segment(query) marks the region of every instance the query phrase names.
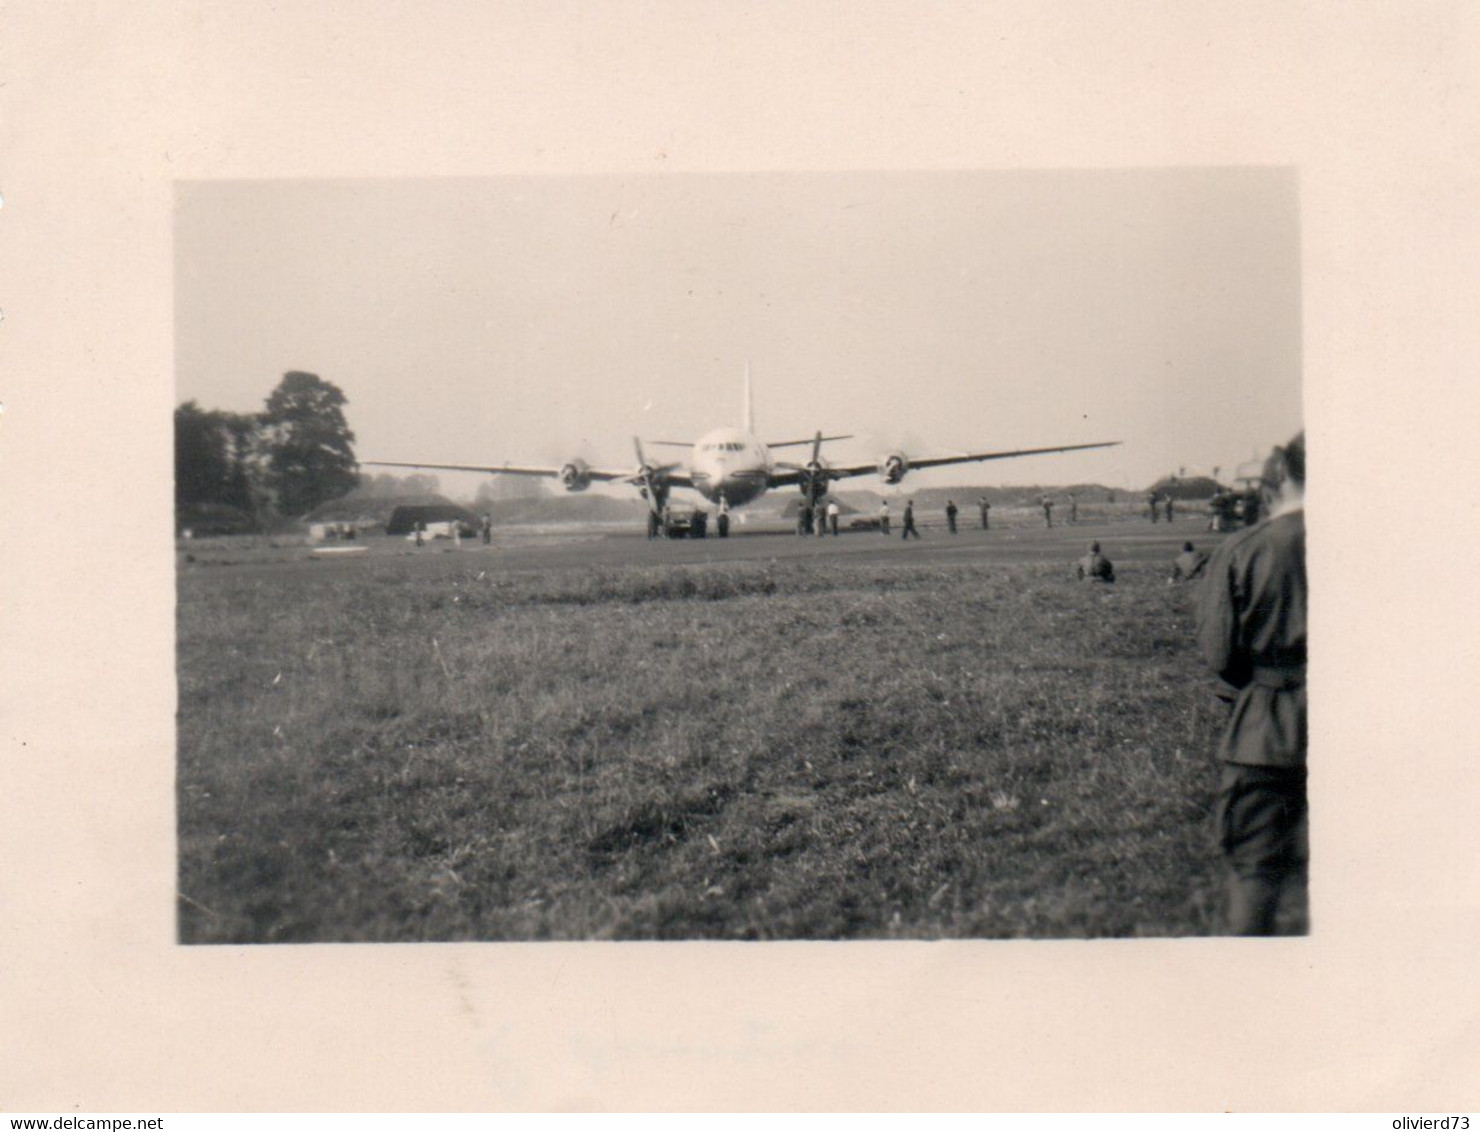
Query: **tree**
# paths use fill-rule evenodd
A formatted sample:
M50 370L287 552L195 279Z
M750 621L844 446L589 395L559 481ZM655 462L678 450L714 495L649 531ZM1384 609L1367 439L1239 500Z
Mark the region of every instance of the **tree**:
M195 401L189 401L176 408L174 418L175 446L175 495L177 508L218 501L227 473L226 454L220 442L213 413L201 409Z
M299 516L327 501L349 493L358 483L353 449L354 435L347 425L341 407L348 402L340 388L311 373L294 371L286 373L269 398L261 416L267 482L276 498L277 507L284 515Z
M200 408L196 402L190 401L179 405L175 411L175 487L177 511L208 505L226 505L251 514L255 509L251 481L252 450L257 431L257 422L254 416Z

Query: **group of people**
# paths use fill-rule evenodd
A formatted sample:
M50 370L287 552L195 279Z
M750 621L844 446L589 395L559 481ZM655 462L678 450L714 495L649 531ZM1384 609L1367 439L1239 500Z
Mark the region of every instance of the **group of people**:
M1197 550L1191 541L1183 542L1181 551L1173 561L1169 583L1196 580L1203 577L1210 557L1204 552ZM1103 554L1100 543L1096 540L1089 545L1088 552L1076 562L1076 575L1079 580L1113 583L1115 579L1113 563Z
M1051 496L1045 494L1040 499L1040 506L1043 512L1046 528L1053 528L1053 511L1055 504ZM1073 493L1068 493L1066 497L1069 510L1069 521L1071 525L1078 523L1078 505L1077 496Z
M1236 525L1253 526L1259 521L1261 505L1258 492L1220 492L1209 500L1209 531L1222 532L1232 530ZM835 500L810 504L804 500L798 513L797 534L838 534L839 506ZM1172 496L1152 491L1146 497L1147 512L1152 523L1175 521L1176 503ZM914 521L914 505L911 499L905 504L902 538L921 537ZM952 535L958 532L959 509L953 500L948 499L944 509L947 529ZM877 527L887 537L892 531L890 504L885 499L879 507ZM983 495L977 502L980 529L989 531L992 503ZM1045 493L1039 500L1046 527L1053 528L1055 500ZM1073 492L1065 496L1069 525L1079 523L1078 499Z
M1170 523L1174 522L1175 506L1173 497L1169 494L1161 495L1153 491L1147 494L1147 506L1151 523L1156 524L1160 518L1164 517L1165 522Z
M824 503L821 499L814 503L804 500L798 513L797 528L797 535L809 535L814 533L821 538L829 533L835 536L839 535L840 506L835 499L829 499Z
M1227 912L1229 930L1240 935L1274 935L1284 894L1305 884L1308 860L1307 811L1307 587L1304 522L1305 444L1303 432L1282 448L1276 449L1265 466L1258 515L1269 509L1264 522L1252 521L1244 508L1245 530L1222 544L1211 558L1186 541L1173 564L1170 582L1201 580L1196 607L1196 635L1200 654L1219 681L1219 695L1231 709L1216 750L1222 769L1215 810L1216 833L1229 870ZM1075 566L1079 579L1113 584L1115 569L1096 541Z
M903 513L901 538L906 541L912 536L917 539L921 537L915 521L913 500L907 500ZM885 537L890 536L892 528L889 500L881 501L878 517L878 528ZM958 531L958 520L959 510L953 500L947 500L944 512L949 533L955 535ZM983 496L979 502L982 530L988 529L988 514L990 510L990 503Z

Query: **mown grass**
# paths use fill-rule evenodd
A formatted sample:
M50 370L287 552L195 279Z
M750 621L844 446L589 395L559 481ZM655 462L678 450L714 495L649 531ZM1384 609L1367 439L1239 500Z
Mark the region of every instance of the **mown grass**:
M1074 584L1062 567L794 562L501 574L486 568L430 577L405 564L278 582L246 571L184 571L179 608L180 935L184 942L569 939L1073 937L1216 933L1218 865L1207 822L1217 773L1209 754L1220 717L1191 646L1190 591L1166 586L1161 565L1126 566L1116 587Z

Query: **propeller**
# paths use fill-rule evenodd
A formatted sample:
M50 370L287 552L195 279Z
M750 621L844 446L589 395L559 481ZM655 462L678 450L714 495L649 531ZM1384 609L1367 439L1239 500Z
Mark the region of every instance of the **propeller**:
M825 493L828 480L827 472L820 459L820 453L823 437L820 428L816 433L813 441L811 456L806 466L807 475L806 488L809 501L815 502Z
M639 466L634 478L642 486L642 494L647 501L653 516L660 516L667 492L666 486L659 479L659 470L647 462L639 437L633 436L634 446Z

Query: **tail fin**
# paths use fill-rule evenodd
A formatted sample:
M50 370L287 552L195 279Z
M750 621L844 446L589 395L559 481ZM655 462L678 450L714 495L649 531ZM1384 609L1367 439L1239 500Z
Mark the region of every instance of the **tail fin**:
M750 364L747 360L745 370L743 418L743 428L749 434L754 434L754 422Z

